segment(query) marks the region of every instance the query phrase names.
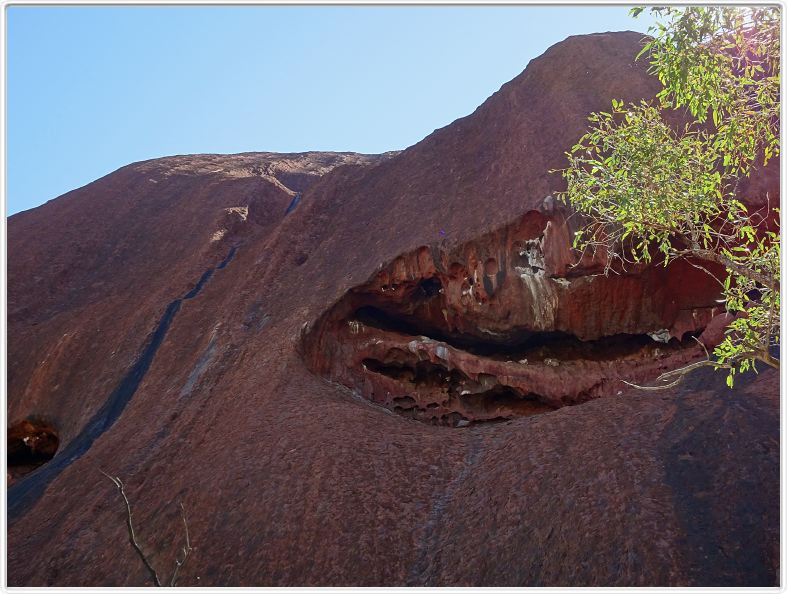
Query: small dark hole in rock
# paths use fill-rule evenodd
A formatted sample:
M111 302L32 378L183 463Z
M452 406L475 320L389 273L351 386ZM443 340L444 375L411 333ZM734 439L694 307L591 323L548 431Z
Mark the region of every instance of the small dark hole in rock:
M433 297L439 294L439 293L442 288L442 284L438 277L430 277L420 282L418 286L421 294L427 298Z
M394 403L403 407L410 408L416 404L416 400L409 396L404 396L402 397L398 397L393 399Z
M12 479L18 479L53 458L59 446L59 439L57 430L48 422L37 419L26 419L8 428L7 437L7 456L8 472Z

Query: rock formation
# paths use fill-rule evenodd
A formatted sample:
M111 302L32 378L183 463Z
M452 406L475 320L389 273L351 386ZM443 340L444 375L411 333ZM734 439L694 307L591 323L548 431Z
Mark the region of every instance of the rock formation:
M634 32L568 38L547 51L475 111L401 152L376 156L332 153L179 156L133 164L31 211L9 218L8 365L9 452L20 458L9 478L8 585L146 585L146 571L126 542L124 510L100 469L124 479L140 535L158 568L171 564L182 532L176 500L186 507L194 550L178 581L180 585L337 586L441 585L490 586L777 585L779 532L779 379L771 370L738 378L735 391L726 389L723 375L704 369L670 392L642 393L622 381L649 381L660 372L705 356L700 342L719 340L718 287L690 263L636 268L604 277L599 259L580 258L571 251L572 214L552 198L563 182L551 170L564 166L564 152L583 133L588 112L606 108L612 99L652 98L660 87L634 59L642 39ZM756 174L746 198L754 203L779 202L777 168Z
M404 254L383 268L369 283L351 289L304 337L305 354L313 369L398 412L435 423L466 425L475 420L497 420L521 414L533 414L619 392L622 378L641 383L696 356L702 349L694 339L716 315L720 315L718 283L706 273L681 260L671 267L650 267L632 274L590 274L571 253L565 217L545 217L540 211L532 211L513 224L446 251L433 244Z

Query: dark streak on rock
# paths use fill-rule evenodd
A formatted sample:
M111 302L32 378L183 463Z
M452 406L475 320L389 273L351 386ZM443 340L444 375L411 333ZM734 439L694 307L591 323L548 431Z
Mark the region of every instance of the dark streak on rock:
M479 436L473 435L470 440L462 469L447 485L444 490L437 495L429 512L422 536L420 540L415 562L410 569L406 586L434 586L436 578L440 560L438 549L440 538L441 527L445 521L444 517L447 509L453 499L458 488L463 484L470 474L481 452Z
M151 336L149 341L132 366L104 403L73 440L48 463L28 475L10 488L7 495L7 504L8 519L11 524L24 515L41 497L50 483L72 463L86 453L100 436L116 422L134 395L149 369L155 356L184 300L192 299L198 295L216 269L224 268L230 261L237 250L233 246L226 258L217 266L206 271L194 287L181 298L173 301L168 305Z
M773 552L762 538L762 525L779 526L778 448L769 447L768 440L779 440L778 416L764 409L762 401L737 391L732 393L724 384L724 373L702 370L689 376L677 401L677 409L661 440L666 483L671 489L677 515L683 533L681 537L686 573L691 581L685 585L709 587L730 586L764 587L778 585L778 576L769 560ZM693 408L691 395L710 389L716 394L712 406L699 415ZM736 384L745 385L751 379L749 374L736 377ZM774 477L774 483L762 484L761 477ZM759 436L757 443L750 440L753 435Z
M288 206L285 212L285 216L289 214L296 208L299 203L301 199L301 192L297 192Z

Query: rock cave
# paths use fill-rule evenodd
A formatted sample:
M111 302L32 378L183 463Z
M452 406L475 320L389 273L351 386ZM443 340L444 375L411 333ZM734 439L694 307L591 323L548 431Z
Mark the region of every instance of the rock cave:
M567 243L571 230L564 212L548 199L549 211L531 211L507 226L460 245L434 244L397 257L366 283L348 291L304 336L302 349L309 365L317 372L402 415L433 424L462 427L475 423L533 415L619 393L627 382L646 382L703 354L702 332L712 318L725 312L718 306L719 288L712 276L682 261L669 268L654 266L603 274L604 261L580 260ZM611 308L582 309L589 302L611 304Z
M31 472L54 457L58 449L59 443L58 432L51 423L37 418L30 418L17 423L9 427L7 431L7 458L8 474L12 482Z

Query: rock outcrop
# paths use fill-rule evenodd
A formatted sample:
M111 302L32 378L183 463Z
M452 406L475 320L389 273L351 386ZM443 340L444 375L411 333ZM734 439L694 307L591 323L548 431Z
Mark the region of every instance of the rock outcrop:
M314 370L361 392L367 398L406 415L436 423L467 426L471 421L500 419L543 412L621 391L621 379L642 383L705 352L694 339L720 311L718 281L687 262L607 275L599 274L596 265L589 269L571 253L565 213L531 211L514 223L447 251L435 243L402 255L381 269L369 283L353 288L304 335L304 354Z
M718 287L688 263L648 267L604 277L597 261L578 260L569 247L570 214L550 197L560 190L564 152L584 132L587 113L607 107L612 99L652 98L660 86L634 59L642 39L634 32L568 38L534 61L475 111L400 153L376 156L326 153L180 156L134 164L9 221L8 417L16 450L29 465L12 474L8 497L8 585L145 586L148 575L127 542L123 503L99 469L124 479L140 537L160 573L172 566L182 527L177 501L186 507L194 553L180 573L179 585L340 586L451 585L455 586L720 585L772 586L779 582L779 379L772 370L737 378L733 392L710 370L699 371L678 388L657 394L635 391L622 381L648 381L661 371L704 356L695 338L718 340ZM749 200L778 204L778 176L772 170L753 179Z

